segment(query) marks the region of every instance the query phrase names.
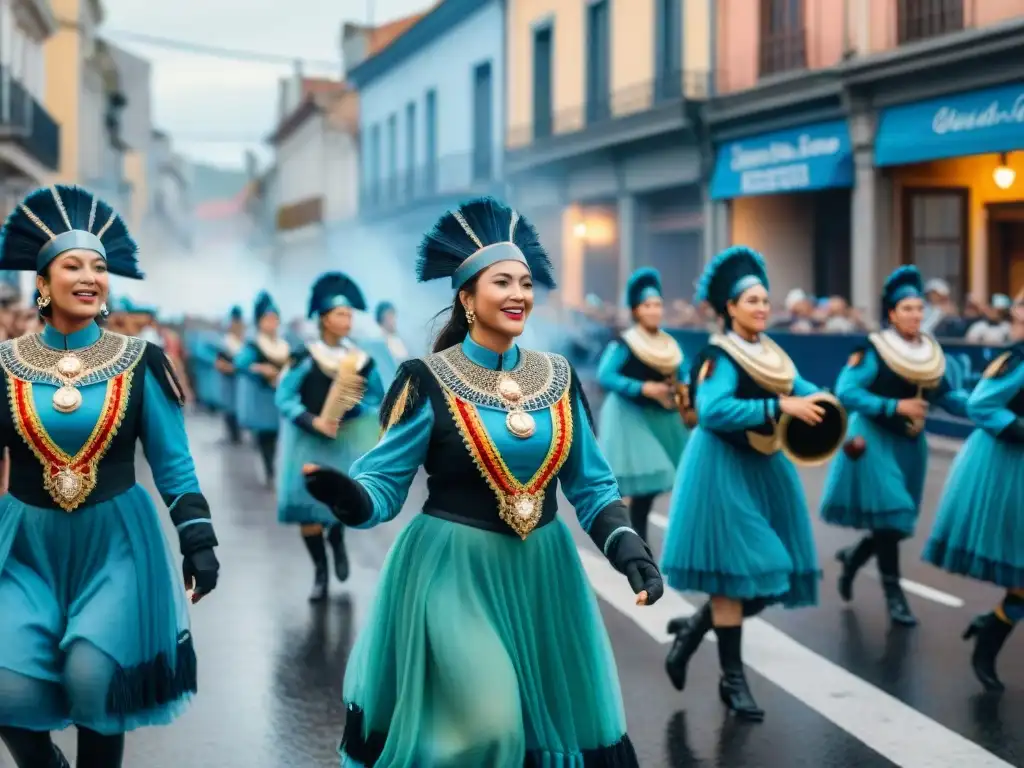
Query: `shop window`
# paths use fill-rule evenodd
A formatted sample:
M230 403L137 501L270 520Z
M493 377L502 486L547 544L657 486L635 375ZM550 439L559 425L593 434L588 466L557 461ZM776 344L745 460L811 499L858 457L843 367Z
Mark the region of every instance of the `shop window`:
M806 68L806 36L804 0L761 0L759 60L759 70L762 77L779 73Z
M897 20L898 42L902 44L939 36L962 30L964 26L964 0L898 0L897 11Z
M933 190L911 189L904 190L903 209L904 262L917 265L925 279L942 278L949 284L954 297L962 299L967 292L968 228L968 190L959 188Z

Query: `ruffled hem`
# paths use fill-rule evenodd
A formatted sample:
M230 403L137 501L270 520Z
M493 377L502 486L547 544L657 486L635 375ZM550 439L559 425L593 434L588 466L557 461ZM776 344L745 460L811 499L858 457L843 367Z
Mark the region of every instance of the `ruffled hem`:
M949 547L948 542L932 539L927 543L922 560L950 573L964 576L1008 589L1017 589L1024 588L1024 567L1017 566L983 557L967 550Z
M911 537L915 531L918 515L916 510L906 509L874 511L829 505L822 508L821 513L821 519L831 525L863 531L894 530L904 534L904 537Z
M780 604L787 608L814 606L818 601L818 583L822 577L821 571L798 573L783 571L754 575L729 574L674 568L662 568L667 583L672 588L680 591L697 592L739 600L761 599L768 604Z

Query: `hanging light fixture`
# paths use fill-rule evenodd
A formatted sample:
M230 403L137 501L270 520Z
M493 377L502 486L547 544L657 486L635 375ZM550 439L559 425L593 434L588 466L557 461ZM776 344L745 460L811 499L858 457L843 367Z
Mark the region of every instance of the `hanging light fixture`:
M1014 185L1016 174L1014 169L1009 167L1007 153L1003 151L1000 155L999 165L995 169L993 173L993 180L997 187L1002 190L1007 190Z

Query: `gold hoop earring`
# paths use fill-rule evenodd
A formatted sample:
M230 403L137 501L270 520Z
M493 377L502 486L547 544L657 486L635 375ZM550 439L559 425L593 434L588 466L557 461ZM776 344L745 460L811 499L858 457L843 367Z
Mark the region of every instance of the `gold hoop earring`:
M465 312L466 316L467 324L470 325L474 324L475 320L475 311L471 309L466 309Z
M36 300L37 307L41 310L49 306L51 302L51 299L49 295L45 296L40 295Z

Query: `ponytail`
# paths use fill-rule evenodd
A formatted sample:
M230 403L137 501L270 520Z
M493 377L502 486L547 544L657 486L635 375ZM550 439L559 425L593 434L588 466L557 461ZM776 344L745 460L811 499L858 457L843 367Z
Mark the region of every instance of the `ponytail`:
M474 276L464 284L457 294L450 310L443 310L436 316L439 317L447 311L451 314L435 339L432 352L437 353L463 342L469 333L469 325L464 306L460 298L463 292L472 295L475 291L478 276Z

